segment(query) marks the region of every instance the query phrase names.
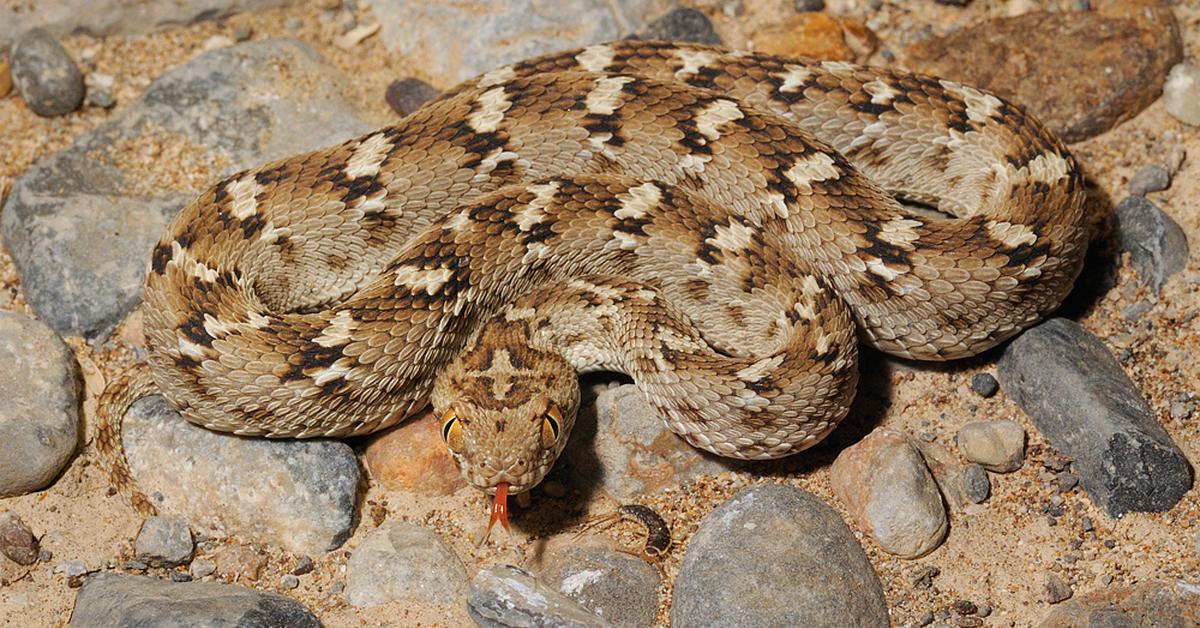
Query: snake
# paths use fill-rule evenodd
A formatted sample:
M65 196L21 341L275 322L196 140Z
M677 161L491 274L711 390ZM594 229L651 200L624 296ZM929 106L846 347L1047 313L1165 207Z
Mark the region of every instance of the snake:
M578 374L600 370L627 374L666 427L695 447L726 457L759 461L792 455L819 443L845 417L858 385L859 343L905 359L940 361L972 356L1010 338L1059 307L1081 269L1088 242L1080 168L1059 139L1021 106L965 84L901 70L776 56L686 43L628 40L551 54L499 68L448 90L395 124L332 146L226 176L179 212L150 253L142 303L147 359L113 382L101 397L97 444L111 462L113 486L131 490L140 512L154 508L136 489L120 446L121 417L136 398L160 392L188 421L216 431L273 438L348 437L386 429L433 406L445 444L469 484L494 495L493 517L507 525L506 497L536 487L562 453L580 404Z

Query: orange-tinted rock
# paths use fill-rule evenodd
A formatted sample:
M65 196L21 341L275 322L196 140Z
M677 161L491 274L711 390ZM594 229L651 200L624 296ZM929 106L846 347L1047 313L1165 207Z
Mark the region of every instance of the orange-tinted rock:
M820 11L793 15L777 23L757 29L753 36L755 51L787 57L810 57L820 59L853 61L869 55L878 44L878 39L872 31L860 22L847 18L836 18Z
M428 411L374 437L366 449L366 465L372 480L381 483L390 490L413 492L429 495L448 495L466 485L455 463L441 437L439 421Z
M948 530L948 522L941 494L917 447L903 434L889 430L877 429L859 442L843 451L833 463L830 474L834 491L858 526L873 537L878 545L886 551L904 558L916 558L928 554L941 544Z
M1181 59L1182 51L1179 27L1171 9L1150 0L1125 0L1107 5L1103 10L1055 13L1039 12L989 20L909 48L906 61L914 69L981 87L1024 106L1068 143L1096 135L1135 115L1159 97L1169 69Z

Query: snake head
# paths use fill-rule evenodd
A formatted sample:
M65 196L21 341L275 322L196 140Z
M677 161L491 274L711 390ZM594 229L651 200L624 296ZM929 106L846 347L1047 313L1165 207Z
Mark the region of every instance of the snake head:
M528 491L542 480L562 452L574 422L579 403L579 388L577 373L560 354L530 347L523 324L514 324L501 318L488 322L464 351L441 372L435 381L431 397L435 413L442 418L442 434L465 479L477 488L493 494L500 483L507 483L510 495Z

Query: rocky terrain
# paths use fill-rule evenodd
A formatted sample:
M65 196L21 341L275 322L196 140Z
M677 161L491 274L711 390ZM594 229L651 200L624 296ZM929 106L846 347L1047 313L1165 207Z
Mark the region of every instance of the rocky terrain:
M1200 453L1200 259L1188 249L1200 239L1200 2L1143 0L517 0L505 3L398 0L203 0L163 3L73 0L0 0L0 447L0 626L109 626L166 618L203 625L573 625L1191 626L1200 624L1200 510L1192 469ZM826 442L796 457L765 464L735 463L700 454L665 430L631 385L608 377L585 378L585 405L567 451L529 506L513 512L514 530L478 547L489 500L461 481L432 417L349 441L265 441L213 433L185 422L159 397L144 399L127 416L124 443L134 475L162 514L143 519L112 491L93 444L96 400L106 383L146 353L138 304L149 250L172 215L222 176L270 160L329 145L394 121L446 88L498 65L545 52L631 36L696 41L767 52L910 68L978 85L1025 105L1065 140L1086 174L1094 235L1086 268L1061 312L1004 346L972 359L935 366L864 352L859 392L850 416ZM651 506L671 528L674 543L661 557L644 555L645 528L631 520L586 523L630 502Z

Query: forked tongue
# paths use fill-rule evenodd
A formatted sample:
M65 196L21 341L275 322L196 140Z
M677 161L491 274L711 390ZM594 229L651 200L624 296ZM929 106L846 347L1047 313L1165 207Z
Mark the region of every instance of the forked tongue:
M495 493L490 512L490 516L486 532L478 545L482 546L490 535L492 529L498 520L504 529L511 535L511 531L508 519L508 509L507 500L509 484L506 482L501 482L497 484Z

